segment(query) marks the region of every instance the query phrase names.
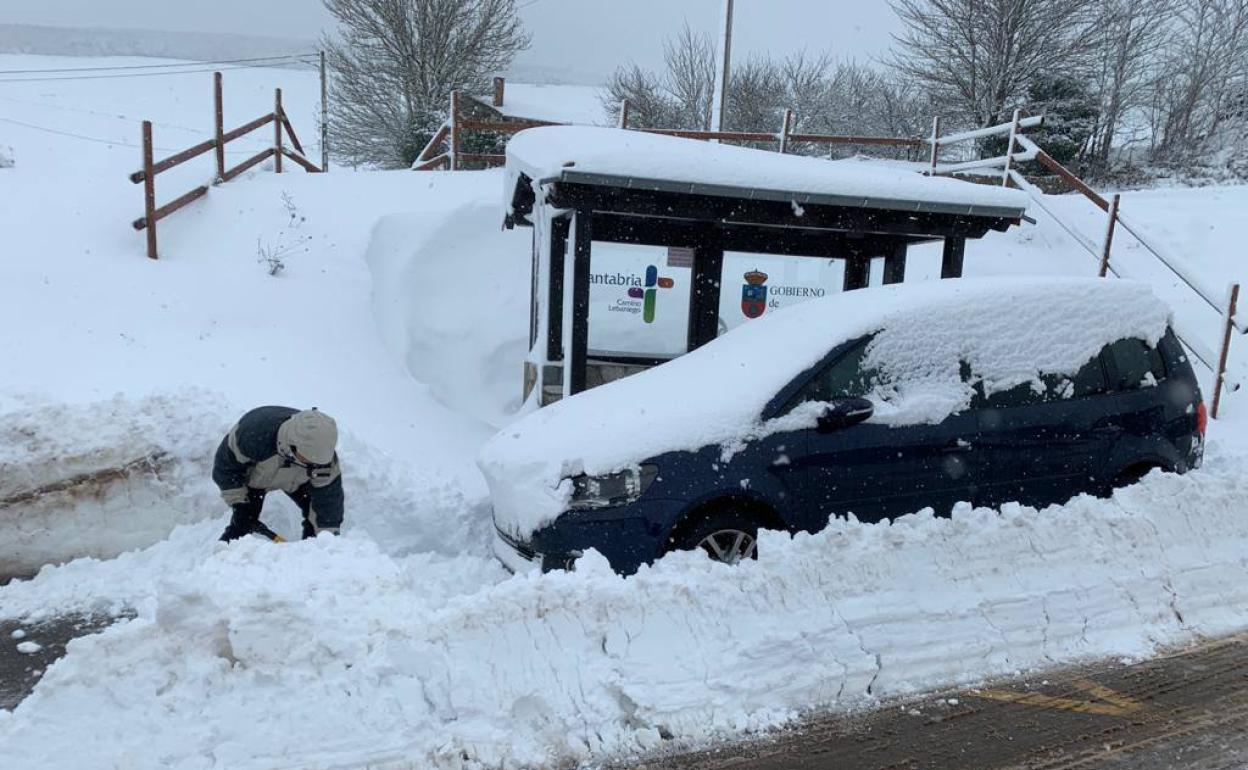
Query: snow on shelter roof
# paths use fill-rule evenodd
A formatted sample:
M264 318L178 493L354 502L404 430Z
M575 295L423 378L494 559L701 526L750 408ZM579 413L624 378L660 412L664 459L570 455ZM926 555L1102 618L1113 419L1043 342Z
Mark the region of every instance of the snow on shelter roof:
M1028 196L1021 191L945 178L931 178L907 171L832 162L823 159L758 150L630 130L581 126L553 126L530 129L517 134L506 146L508 196L514 193L522 175L537 183L560 181L626 187L630 189L784 201L806 204L930 212L1017 219L1026 211Z

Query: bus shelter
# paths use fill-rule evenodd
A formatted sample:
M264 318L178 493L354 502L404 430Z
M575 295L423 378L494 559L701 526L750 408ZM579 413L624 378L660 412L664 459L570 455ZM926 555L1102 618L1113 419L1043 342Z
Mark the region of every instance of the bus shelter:
M746 320L763 314L767 300L766 273L754 269L734 279L724 275L725 254L735 252L843 262L842 291L868 287L874 261L884 284L905 280L908 250L914 244L942 241L941 278L961 277L966 240L1021 223L1028 197L1019 191L850 161L836 162L619 129L559 126L530 129L515 136L507 147L505 227L533 227L529 351L525 364L524 397L529 409L654 365L710 342L724 330L720 301L740 297L740 310ZM665 248L669 263L687 268L688 298L679 347L658 355L591 348L590 291L596 253L619 244ZM656 298L672 282L653 264L620 286L646 324L653 320Z

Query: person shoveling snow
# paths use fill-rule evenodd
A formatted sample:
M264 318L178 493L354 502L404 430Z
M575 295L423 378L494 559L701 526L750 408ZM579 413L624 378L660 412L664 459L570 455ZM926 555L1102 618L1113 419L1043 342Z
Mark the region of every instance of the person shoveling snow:
M278 490L285 492L299 507L303 515L303 538L307 539L325 531L337 534L344 515L344 498L340 467L336 453L337 425L331 417L315 409L303 410L280 406L263 406L247 412L224 437L216 452L212 476L225 501L233 510L232 519L220 539L229 542L254 532L279 542L283 539L260 522L260 517L266 493Z

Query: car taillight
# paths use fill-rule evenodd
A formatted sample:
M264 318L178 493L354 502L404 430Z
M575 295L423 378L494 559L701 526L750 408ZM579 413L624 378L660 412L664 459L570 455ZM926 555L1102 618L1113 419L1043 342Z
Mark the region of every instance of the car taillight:
M1197 403L1196 414L1197 422L1196 429L1203 439L1204 435L1205 437L1208 418L1207 411L1205 404L1203 400Z

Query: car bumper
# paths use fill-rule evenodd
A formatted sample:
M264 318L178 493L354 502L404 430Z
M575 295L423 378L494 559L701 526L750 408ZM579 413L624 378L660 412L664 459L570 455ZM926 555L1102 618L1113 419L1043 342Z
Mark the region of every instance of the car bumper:
M492 550L496 558L511 572L517 574L526 574L541 570L542 566L541 555L517 545L509 538L504 537L499 531L495 530L492 542Z
M661 536L665 529L661 522L666 520L669 506L674 509L682 504L677 501L657 501L643 508L639 506L606 511L566 513L522 542L495 526L493 549L495 555L511 572L547 571L572 568L576 560L586 551L593 549L602 554L616 571L623 574L632 574L643 564L652 562L663 553ZM647 517L647 513L661 514Z

